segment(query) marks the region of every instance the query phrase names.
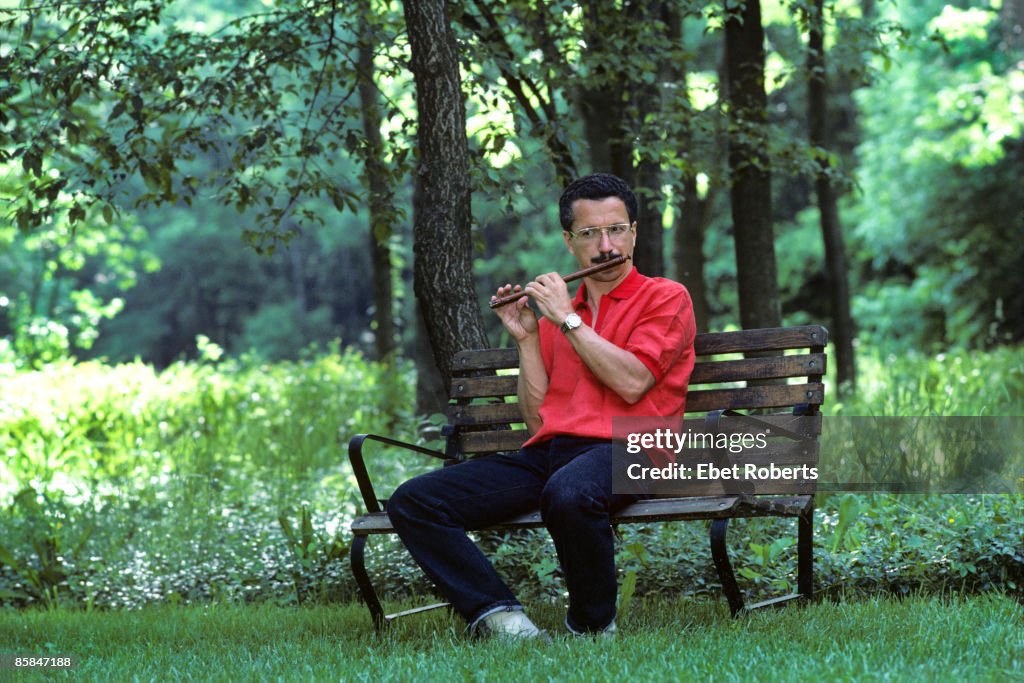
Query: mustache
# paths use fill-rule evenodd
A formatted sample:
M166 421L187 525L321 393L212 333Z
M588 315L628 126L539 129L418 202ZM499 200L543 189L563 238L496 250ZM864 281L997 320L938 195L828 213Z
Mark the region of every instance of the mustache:
M620 254L616 252L611 252L609 253L602 253L592 258L591 261L592 264L598 264L606 262L612 259L620 257Z

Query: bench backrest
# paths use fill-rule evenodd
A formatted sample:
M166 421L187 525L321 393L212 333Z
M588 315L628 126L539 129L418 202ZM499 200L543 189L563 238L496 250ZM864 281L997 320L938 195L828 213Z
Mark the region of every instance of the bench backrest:
M803 415L817 415L824 399L823 377L826 367L827 330L819 325L698 334L695 341L696 363L691 377L686 404L687 417L717 410L792 412L797 408ZM454 358L451 392L454 402L448 409L449 427L448 456L457 458L484 453L518 449L528 436L516 403L518 355L514 347L460 351Z

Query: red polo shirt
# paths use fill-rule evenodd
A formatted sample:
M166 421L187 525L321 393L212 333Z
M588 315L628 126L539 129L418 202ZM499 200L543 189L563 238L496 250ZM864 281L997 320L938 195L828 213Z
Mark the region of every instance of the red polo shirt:
M540 319L539 329L542 358L549 378L548 388L539 410L543 425L524 445L530 445L561 435L612 439L612 418L623 416L681 416L684 412L688 381L694 365L694 340L696 332L690 295L683 285L667 279L646 277L633 268L629 275L613 290L602 297L595 331L603 338L634 354L653 374L656 384L636 403L631 405L602 383L585 365L559 328L545 318ZM593 315L586 303L585 284L578 289L573 306L586 325L593 327Z

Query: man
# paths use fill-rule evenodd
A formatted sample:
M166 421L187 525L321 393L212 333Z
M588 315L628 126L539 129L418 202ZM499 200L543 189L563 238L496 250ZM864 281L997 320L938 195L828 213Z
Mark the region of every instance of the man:
M497 298L522 291L520 300L495 310L518 347L520 362L518 394L524 422L532 435L518 453L488 456L425 474L401 485L386 507L402 542L475 633L478 628L511 637L535 637L541 635L508 587L466 533L539 508L554 542L570 596L566 625L575 634L615 632L616 577L610 515L639 497L612 492L612 417L683 415L688 379L693 368L695 327L689 294L683 286L667 279L643 277L629 262L587 277L573 299L558 273L543 274L523 288L506 285L496 291ZM621 255L631 257L637 240L637 199L623 180L609 174L593 174L570 183L560 198L559 207L565 245L584 268ZM541 318L526 304L532 300Z

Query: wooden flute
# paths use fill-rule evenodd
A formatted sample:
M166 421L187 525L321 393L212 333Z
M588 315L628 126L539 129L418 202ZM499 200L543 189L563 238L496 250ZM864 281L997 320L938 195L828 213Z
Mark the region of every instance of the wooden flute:
M628 256L619 255L606 261L575 272L562 276L563 281L568 283L617 266L622 264L629 260ZM489 308L494 309L515 302L525 295L522 291L510 295L495 299L489 303Z

